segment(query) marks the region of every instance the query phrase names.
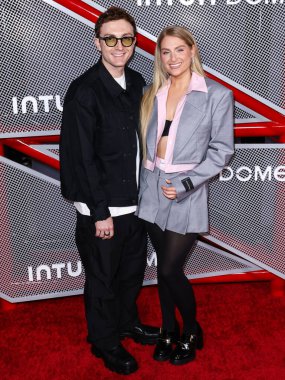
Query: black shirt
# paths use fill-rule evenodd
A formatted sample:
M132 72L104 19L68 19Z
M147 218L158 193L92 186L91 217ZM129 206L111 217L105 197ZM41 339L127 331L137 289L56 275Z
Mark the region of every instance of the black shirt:
M63 196L69 200L86 203L95 221L106 219L110 214L108 207L119 207L137 205L136 162L136 155L137 151L136 134L138 127L140 102L145 81L140 74L128 68L125 69L126 83L125 91L113 78L100 60L98 63L81 76L71 83L66 95L64 104L60 146L61 188Z

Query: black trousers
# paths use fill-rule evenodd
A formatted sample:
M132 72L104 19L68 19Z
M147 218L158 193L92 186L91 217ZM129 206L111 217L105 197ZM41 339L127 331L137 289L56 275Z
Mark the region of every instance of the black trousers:
M102 349L112 348L118 344L120 332L133 326L139 322L136 304L136 299L141 288L144 276L146 261L146 233L143 223L133 213L113 218L114 226L114 237L108 241L95 237L95 226L90 217L82 215L77 212L76 237L76 243L85 271L85 283L84 296L88 333L87 340Z

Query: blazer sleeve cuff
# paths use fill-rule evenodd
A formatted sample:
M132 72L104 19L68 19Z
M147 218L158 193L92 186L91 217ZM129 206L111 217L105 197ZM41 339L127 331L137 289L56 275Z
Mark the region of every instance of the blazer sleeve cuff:
M171 181L173 186L175 187L177 195L176 200L178 202L179 202L186 198L193 192L194 188L194 186L192 180L187 175L186 177L182 176L178 176L178 177L172 179Z
M90 209L90 216L91 216L94 223L98 221L102 221L105 220L111 216L110 212L108 208L108 207L103 206L105 207L99 206L101 207L91 208Z

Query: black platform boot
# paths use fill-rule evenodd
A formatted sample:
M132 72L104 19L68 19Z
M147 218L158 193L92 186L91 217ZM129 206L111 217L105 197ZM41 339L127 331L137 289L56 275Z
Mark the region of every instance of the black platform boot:
M170 363L176 365L182 365L194 360L196 355L196 349L203 349L203 332L199 324L197 322L197 334L183 334L177 344L176 348L172 352L170 356Z
M165 361L169 359L172 352L172 345L178 341L179 337L179 329L175 332L169 332L166 330L161 328L160 330L160 334L155 348L153 355L154 360L159 361Z

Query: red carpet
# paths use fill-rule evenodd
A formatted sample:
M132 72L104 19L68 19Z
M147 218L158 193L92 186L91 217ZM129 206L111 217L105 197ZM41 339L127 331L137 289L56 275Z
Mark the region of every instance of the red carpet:
M285 378L285 298L272 298L270 290L270 284L266 282L254 283L202 285L195 285L198 307L198 316L205 333L205 346L202 351L198 351L196 361L185 366L175 367L167 363L157 363L151 359L153 347L139 345L128 339L123 343L136 358L140 368L135 374L125 377L129 379L153 380L158 379L225 380L281 380ZM104 368L101 361L90 354L88 345L85 341L85 322L82 296L27 303L23 303L10 310L1 310L0 376L1 380L80 380L123 379L123 375L116 375ZM160 325L160 317L156 287L143 288L139 301L140 310L143 322Z

